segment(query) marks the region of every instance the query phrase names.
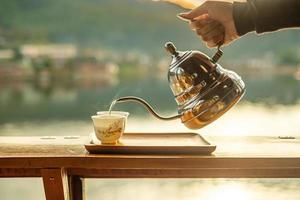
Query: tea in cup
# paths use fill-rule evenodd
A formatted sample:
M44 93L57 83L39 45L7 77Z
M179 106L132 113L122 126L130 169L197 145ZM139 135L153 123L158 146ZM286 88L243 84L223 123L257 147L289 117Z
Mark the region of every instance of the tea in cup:
M125 129L127 118L129 114L128 112L114 111L108 112L110 111L102 111L96 113L98 114L91 117L93 121L94 126L95 134L98 140L100 140L102 144L116 144L123 134Z

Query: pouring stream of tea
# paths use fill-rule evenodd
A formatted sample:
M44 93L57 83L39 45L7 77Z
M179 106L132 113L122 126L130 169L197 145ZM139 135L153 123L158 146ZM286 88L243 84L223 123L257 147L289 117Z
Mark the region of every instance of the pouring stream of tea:
M118 100L113 100L110 105L109 109L109 113L110 115L113 108L117 101Z

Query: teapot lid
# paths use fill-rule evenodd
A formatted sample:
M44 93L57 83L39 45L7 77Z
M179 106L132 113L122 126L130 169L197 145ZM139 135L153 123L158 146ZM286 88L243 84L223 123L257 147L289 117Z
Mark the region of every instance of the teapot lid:
M172 60L170 65L170 69L171 68L177 65L188 57L192 52L193 51L187 51L181 52L183 51L177 51L176 47L175 46L172 42L167 42L165 45L165 49L171 54L173 59Z
M165 45L165 49L171 54L173 58L171 62L170 67L171 68L178 64L185 59L193 52L191 51L187 51L183 52L181 51L177 51L177 50L175 46L172 42L167 42ZM220 44L217 48L217 51L211 59L210 59L212 63L217 63L217 62L223 54L223 52L220 48L221 46Z

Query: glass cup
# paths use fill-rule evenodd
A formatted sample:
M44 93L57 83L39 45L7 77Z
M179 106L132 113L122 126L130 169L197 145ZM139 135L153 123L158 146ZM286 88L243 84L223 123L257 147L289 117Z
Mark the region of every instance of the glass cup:
M95 135L99 141L100 140L102 144L117 144L119 139L120 139L124 132L126 123L127 122L127 118L129 114L128 112L115 111L111 111L111 113L108 112L110 111L102 111L96 113L98 114L91 117L93 121L95 133Z

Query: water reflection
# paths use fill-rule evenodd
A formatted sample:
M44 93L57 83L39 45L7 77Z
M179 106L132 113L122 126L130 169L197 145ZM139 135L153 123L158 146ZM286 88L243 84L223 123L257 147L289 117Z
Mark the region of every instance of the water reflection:
M121 199L136 199L136 195L143 199L150 200L154 199L173 200L197 200L201 199L212 200L253 200L268 199L279 200L286 199L295 200L300 198L300 195L298 191L300 187L298 179L279 179L275 180L267 179L220 179L214 180L210 179L198 180L189 180L185 179L181 180L172 179L166 180L138 180L132 179L130 180L120 180L116 181L110 180L99 181L93 180L88 180L87 182L89 186L87 191L89 199L96 199L103 198L108 200L112 199L116 200ZM114 188L114 192L110 192L112 187Z
M259 200L264 199L281 200L285 199L292 200L296 200L300 199L300 192L299 194L300 183L299 179L201 179L203 180L195 179L170 179L166 180L152 179L113 179L103 179L99 180L95 179L86 179L86 185L87 199L92 200L102 199L111 200L136 199L137 195L139 199L148 200L197 200L201 199L208 200ZM27 178L26 180L22 179L1 179L0 181L1 199L5 200L18 199L44 199L42 180L37 178ZM32 188L35 188L35 192L32 192Z
M295 104L299 103L300 97L300 82L296 78L291 75L262 76L256 75L257 76L244 77L247 87L247 92L244 100L252 102L258 102L265 103L269 105L280 104L288 105Z
M130 95L140 96L146 99L160 112L166 115L175 114L177 107L166 78L154 75L137 79L129 76L112 77L106 80L90 79L68 80L70 79L60 80L50 79L46 81L36 80L28 81L0 82L0 135L19 136L30 135L88 135L93 129L90 115L99 110L107 110L112 99L119 96ZM255 200L271 198L275 200L288 199L295 200L300 198L299 193L300 183L299 179L281 179L277 180L261 179L251 179L177 180L167 180L87 180L87 187L88 199L134 199L138 196L143 199L186 200L208 199L215 200L251 199ZM299 124L300 116L300 84L292 75L276 76L249 75L243 77L247 86L247 93L241 102L217 121L197 132L206 135L268 135L277 136L283 134L293 135L298 137L300 132ZM133 104L122 104L117 106L117 109L124 110L131 112L127 128L128 132L136 132L148 130L155 132L163 131L168 132L184 132L189 131L177 120L169 122L159 121L148 114L144 109ZM24 196L28 199L37 199L43 196L41 182L20 180L17 184L22 191L22 195L13 192L16 188L15 180L2 180L0 184L0 190L3 194L5 199L19 199ZM38 186L40 190L36 193L29 192L33 185Z
M152 76L136 79L129 79L125 77L111 77L107 79L66 80L30 81L25 81L5 82L0 84L0 123L4 123L17 121L40 120L55 120L59 119L72 120L82 120L86 119L97 110L107 110L112 99L118 97L128 95L140 96L147 100L159 111L163 113L172 113L176 112L177 107L166 79ZM240 104L247 102L260 103L271 106L280 104L287 105L294 105L298 103L300 99L300 82L290 75L280 76L259 76L243 76L247 87L247 91L245 96ZM123 105L117 105L117 109L124 109L144 117L147 114L144 109L133 104Z

